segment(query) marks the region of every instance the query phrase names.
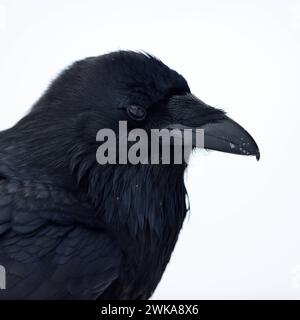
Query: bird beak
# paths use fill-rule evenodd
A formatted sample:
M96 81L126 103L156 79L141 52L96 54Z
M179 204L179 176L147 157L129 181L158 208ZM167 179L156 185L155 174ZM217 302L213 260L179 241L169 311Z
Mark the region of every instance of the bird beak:
M258 147L255 141L249 133L242 127L237 123L228 117L225 119L219 121L221 122L213 123L207 123L200 128L204 129L204 148L228 153L243 155L250 155L255 156L258 161L260 158L260 152Z
M229 117L221 110L212 107L206 104L191 94L180 96L175 96L171 98L168 107L174 121L179 124L178 127L181 131L183 128L192 129L204 129L204 148L212 150L241 155L255 156L258 161L260 158L260 151L255 141L249 133L241 126ZM171 127L176 127L176 124Z

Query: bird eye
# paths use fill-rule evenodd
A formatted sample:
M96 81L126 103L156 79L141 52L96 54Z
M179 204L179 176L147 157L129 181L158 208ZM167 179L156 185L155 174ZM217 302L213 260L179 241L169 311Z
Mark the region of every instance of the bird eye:
M127 110L128 115L134 120L144 120L146 117L146 110L144 108L137 105L131 105L129 106L128 106L126 110Z

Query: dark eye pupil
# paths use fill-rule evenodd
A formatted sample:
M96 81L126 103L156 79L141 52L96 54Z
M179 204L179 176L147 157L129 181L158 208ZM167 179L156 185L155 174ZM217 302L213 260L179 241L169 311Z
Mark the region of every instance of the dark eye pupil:
M141 120L145 119L146 115L146 110L143 108L137 105L130 105L127 109L128 115L135 120Z

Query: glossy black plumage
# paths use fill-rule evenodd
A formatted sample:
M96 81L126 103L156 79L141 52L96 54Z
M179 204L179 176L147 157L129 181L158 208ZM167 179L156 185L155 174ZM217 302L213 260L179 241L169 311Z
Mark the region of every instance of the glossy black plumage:
M173 123L195 128L210 123L222 123L228 118L223 111L208 106L199 100L185 103L182 99L190 97L190 90L185 79L158 60L147 54L121 51L102 56L89 58L75 63L58 77L25 117L12 128L0 133L0 262L7 270L7 290L0 290L0 299L146 299L150 297L159 282L168 263L175 245L187 211L186 202L186 193L183 176L186 165L99 165L96 161L97 142L95 138L98 130L102 128L116 129L120 120L127 120L130 128L140 127L146 129L167 127ZM139 105L145 109L148 116L140 121L129 118L126 108L130 105ZM248 154L257 154L258 148L253 140Z

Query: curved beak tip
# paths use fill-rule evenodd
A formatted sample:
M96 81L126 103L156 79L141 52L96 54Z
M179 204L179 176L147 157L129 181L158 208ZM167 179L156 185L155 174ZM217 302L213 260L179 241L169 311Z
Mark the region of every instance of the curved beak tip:
M258 148L255 155L256 156L256 160L259 161L260 159L260 152Z

